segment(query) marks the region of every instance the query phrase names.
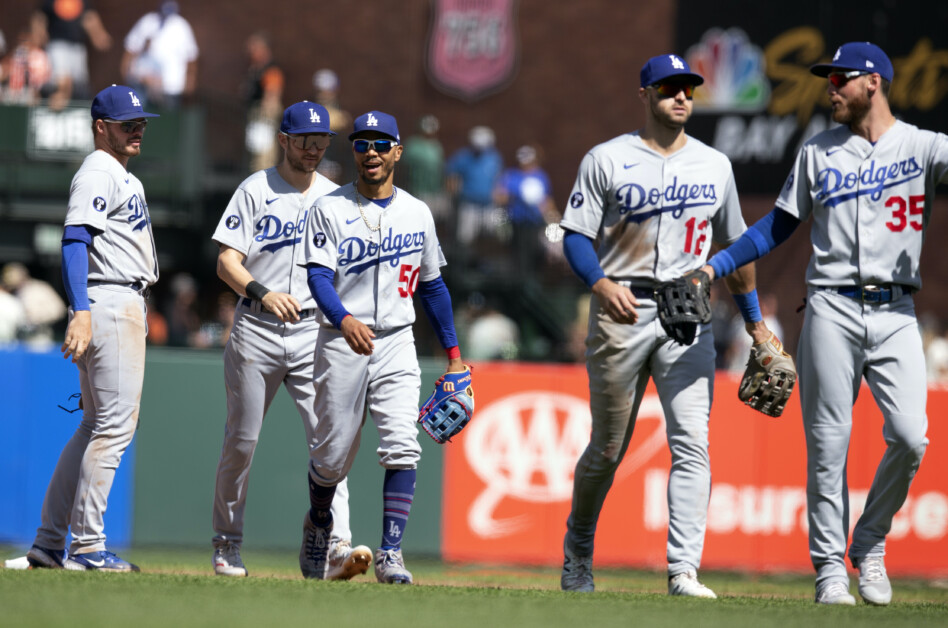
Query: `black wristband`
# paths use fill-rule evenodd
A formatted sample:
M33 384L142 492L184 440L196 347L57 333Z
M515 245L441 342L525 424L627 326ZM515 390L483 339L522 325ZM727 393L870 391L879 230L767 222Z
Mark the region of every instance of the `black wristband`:
M254 300L262 302L263 297L271 291L257 281L251 281L246 285L245 289L247 296Z

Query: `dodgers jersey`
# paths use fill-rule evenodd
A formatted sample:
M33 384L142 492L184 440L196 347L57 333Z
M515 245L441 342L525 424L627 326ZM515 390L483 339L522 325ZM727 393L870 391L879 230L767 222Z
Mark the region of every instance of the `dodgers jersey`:
M213 235L213 240L236 250L245 255L244 266L255 280L271 290L291 294L299 301L303 310L317 307L307 284L306 270L295 263L300 252L302 237L312 205L321 196L338 188L336 184L318 173L305 196L281 177L275 166L255 173L242 182L233 195Z
M159 275L157 258L150 218L141 182L124 168L120 162L105 151L97 150L87 156L73 178L71 184L65 226L86 225L100 231L89 248L89 267L88 280L125 284L140 282L143 286L154 284Z
M377 331L384 331L412 324L416 318L412 298L419 281L435 280L446 262L436 235L434 221L428 206L400 188L395 189L395 198L384 208L360 195L363 215L359 208L355 183L342 187L318 199L313 207L306 225L303 265L316 264L335 270L335 288L345 309L367 326ZM328 319L320 312L320 325L331 325Z
M745 230L731 165L725 155L690 136L681 149L666 157L647 147L636 131L597 145L584 156L561 224L563 228L600 240L597 254L606 277L645 285L672 280L702 265L707 259L711 241L726 245L736 240Z
M813 251L806 275L807 283L814 286L830 286L898 283L920 289L919 263L925 228L928 224L936 185L948 176L948 136L897 121L874 144L850 131L849 126L839 126L820 133L804 144L775 206L803 221L813 215L811 238Z

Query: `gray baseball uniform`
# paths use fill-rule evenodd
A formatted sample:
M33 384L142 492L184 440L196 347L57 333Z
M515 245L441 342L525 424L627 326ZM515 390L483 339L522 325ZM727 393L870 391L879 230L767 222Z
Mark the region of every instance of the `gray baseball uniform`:
M374 352L368 356L356 354L339 331L320 312L315 371L317 415L326 418L317 425L312 469L321 485L333 486L347 474L358 450L360 433L367 408L380 434L379 454L380 464L387 469L415 469L421 453L416 426L421 379L411 326L416 318L412 298L419 281L436 280L445 261L437 239L433 218L427 205L398 188L386 208L359 196L353 183L319 198L306 224L303 264L316 264L336 270L335 287L343 306L357 319L374 331Z
M217 242L245 255L244 265L255 280L273 290L290 294L298 300L302 308L299 322L284 323L275 315L263 310L260 303L245 297L239 299L232 332L224 351L227 416L221 457L218 465L213 513L214 545L220 547L228 543L241 544L250 467L265 414L282 383L293 399L303 421L310 456L315 456L317 416L313 380L314 353L318 328L316 305L307 285L305 269L294 263L301 250L301 238L314 201L339 186L318 174L305 196L283 179L274 167L252 174L237 188L212 238ZM344 480L333 501L334 538L350 541L347 486Z
M95 236L89 249L88 293L92 323L92 339L83 356L77 359L84 418L61 454L45 496L41 523L34 544L46 548L63 548L68 528L72 533L71 555L106 550L103 516L116 469L137 428L144 373L146 324L143 292L158 279L158 267L149 214L141 182L108 153L98 150L88 155L72 180L65 225L87 225L101 232Z
M682 149L666 157L648 148L636 133L628 133L595 147L584 157L561 226L600 241L598 256L606 277L630 287L640 304L636 325L617 324L592 297L586 355L590 387L592 430L590 443L576 465L572 506L565 543L576 556L593 556L594 535L601 508L633 433L636 415L650 377L654 380L663 406L672 461L668 488L669 522L667 553L670 576L700 567L710 489L710 466L708 454L708 425L714 378L714 351L710 325L701 326L694 344L683 347L670 340L661 327L652 294L655 283L673 279L703 264L712 240L724 244L734 241L745 231L731 166L724 155L690 136Z
M874 145L842 126L820 133L803 146L776 206L803 221L812 216L811 234L813 252L807 271L808 299L797 359L808 456L807 485L810 555L818 574L816 587L833 580L849 582L844 562L849 524L846 467L852 421L852 407L864 377L883 415L887 449L878 467L863 512L854 529L849 555L852 560L885 554L885 539L894 516L903 503L927 445L926 386L924 355L911 293L921 287L919 260L936 184L948 180L948 137L897 121Z

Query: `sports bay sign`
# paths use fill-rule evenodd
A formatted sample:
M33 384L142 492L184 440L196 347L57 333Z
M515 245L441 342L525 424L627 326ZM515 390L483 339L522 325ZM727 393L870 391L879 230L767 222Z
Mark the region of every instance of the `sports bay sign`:
M428 39L426 65L429 79L440 91L469 102L477 101L504 88L512 79L517 68L519 43L516 32L517 0L433 0L431 27Z
M927 129L944 130L948 125L948 34L930 19L925 3L899 5L898 11L868 10L863 0L826 0L816 5L807 2L788 5L780 21L774 21L770 7L729 0L714 3L680 0L676 42L692 68L707 80L695 93L695 114L689 123L688 132L726 154L731 159L740 193L763 193L776 197L803 142L832 125L826 81L810 74L809 66L830 60L838 46L846 41L873 40L882 46L893 62L895 74L888 99L897 117ZM881 16L888 20L884 31L878 31ZM729 22L721 23L720 15L729 15Z
M582 366L495 363L478 367L478 408L470 425L445 448L445 477L443 503L443 554L446 560L561 565L565 524L570 508L574 467L589 440L590 425L586 373ZM703 567L762 571L777 570L811 571L807 538L805 448L798 396L793 395L781 419L767 418L737 401L738 377L719 373L716 381L710 433L713 484L709 509ZM599 565L664 568L668 517L666 496L669 462L662 406L651 384L642 402L636 430L604 506L597 533L595 563ZM929 428L930 446L906 502L893 521L886 566L894 574L945 575L944 548L948 540L948 495L941 481L948 471L948 426L933 420ZM856 401L849 467L851 526L859 517L877 464L884 450L880 415L866 388ZM948 390L930 390L928 414L935 418L948 411Z

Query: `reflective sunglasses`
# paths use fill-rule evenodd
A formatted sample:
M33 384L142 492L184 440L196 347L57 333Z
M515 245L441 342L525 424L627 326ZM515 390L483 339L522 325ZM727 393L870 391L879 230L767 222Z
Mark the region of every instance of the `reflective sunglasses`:
M147 125L147 120L135 121L136 120L120 121L108 119L104 119L103 121L110 124L117 124L124 133L130 134L140 130L144 130Z
M684 92L686 99L691 100L693 97L695 88L694 84L675 82L662 82L651 85L660 98L671 98L676 97L679 92Z
M396 140L384 139L369 140L363 139L357 139L353 141L353 149L358 153L366 153L371 149L380 154L384 154L388 152L398 144Z
M852 79L860 76L869 74L868 72L857 70L846 72L831 72L827 77L830 83L837 89L841 88L845 85Z
M287 137L289 142L298 149L305 150L311 150L314 148L318 150L327 149L331 142L331 137L327 135L321 135L317 134L309 135L292 135L284 133L282 134Z

